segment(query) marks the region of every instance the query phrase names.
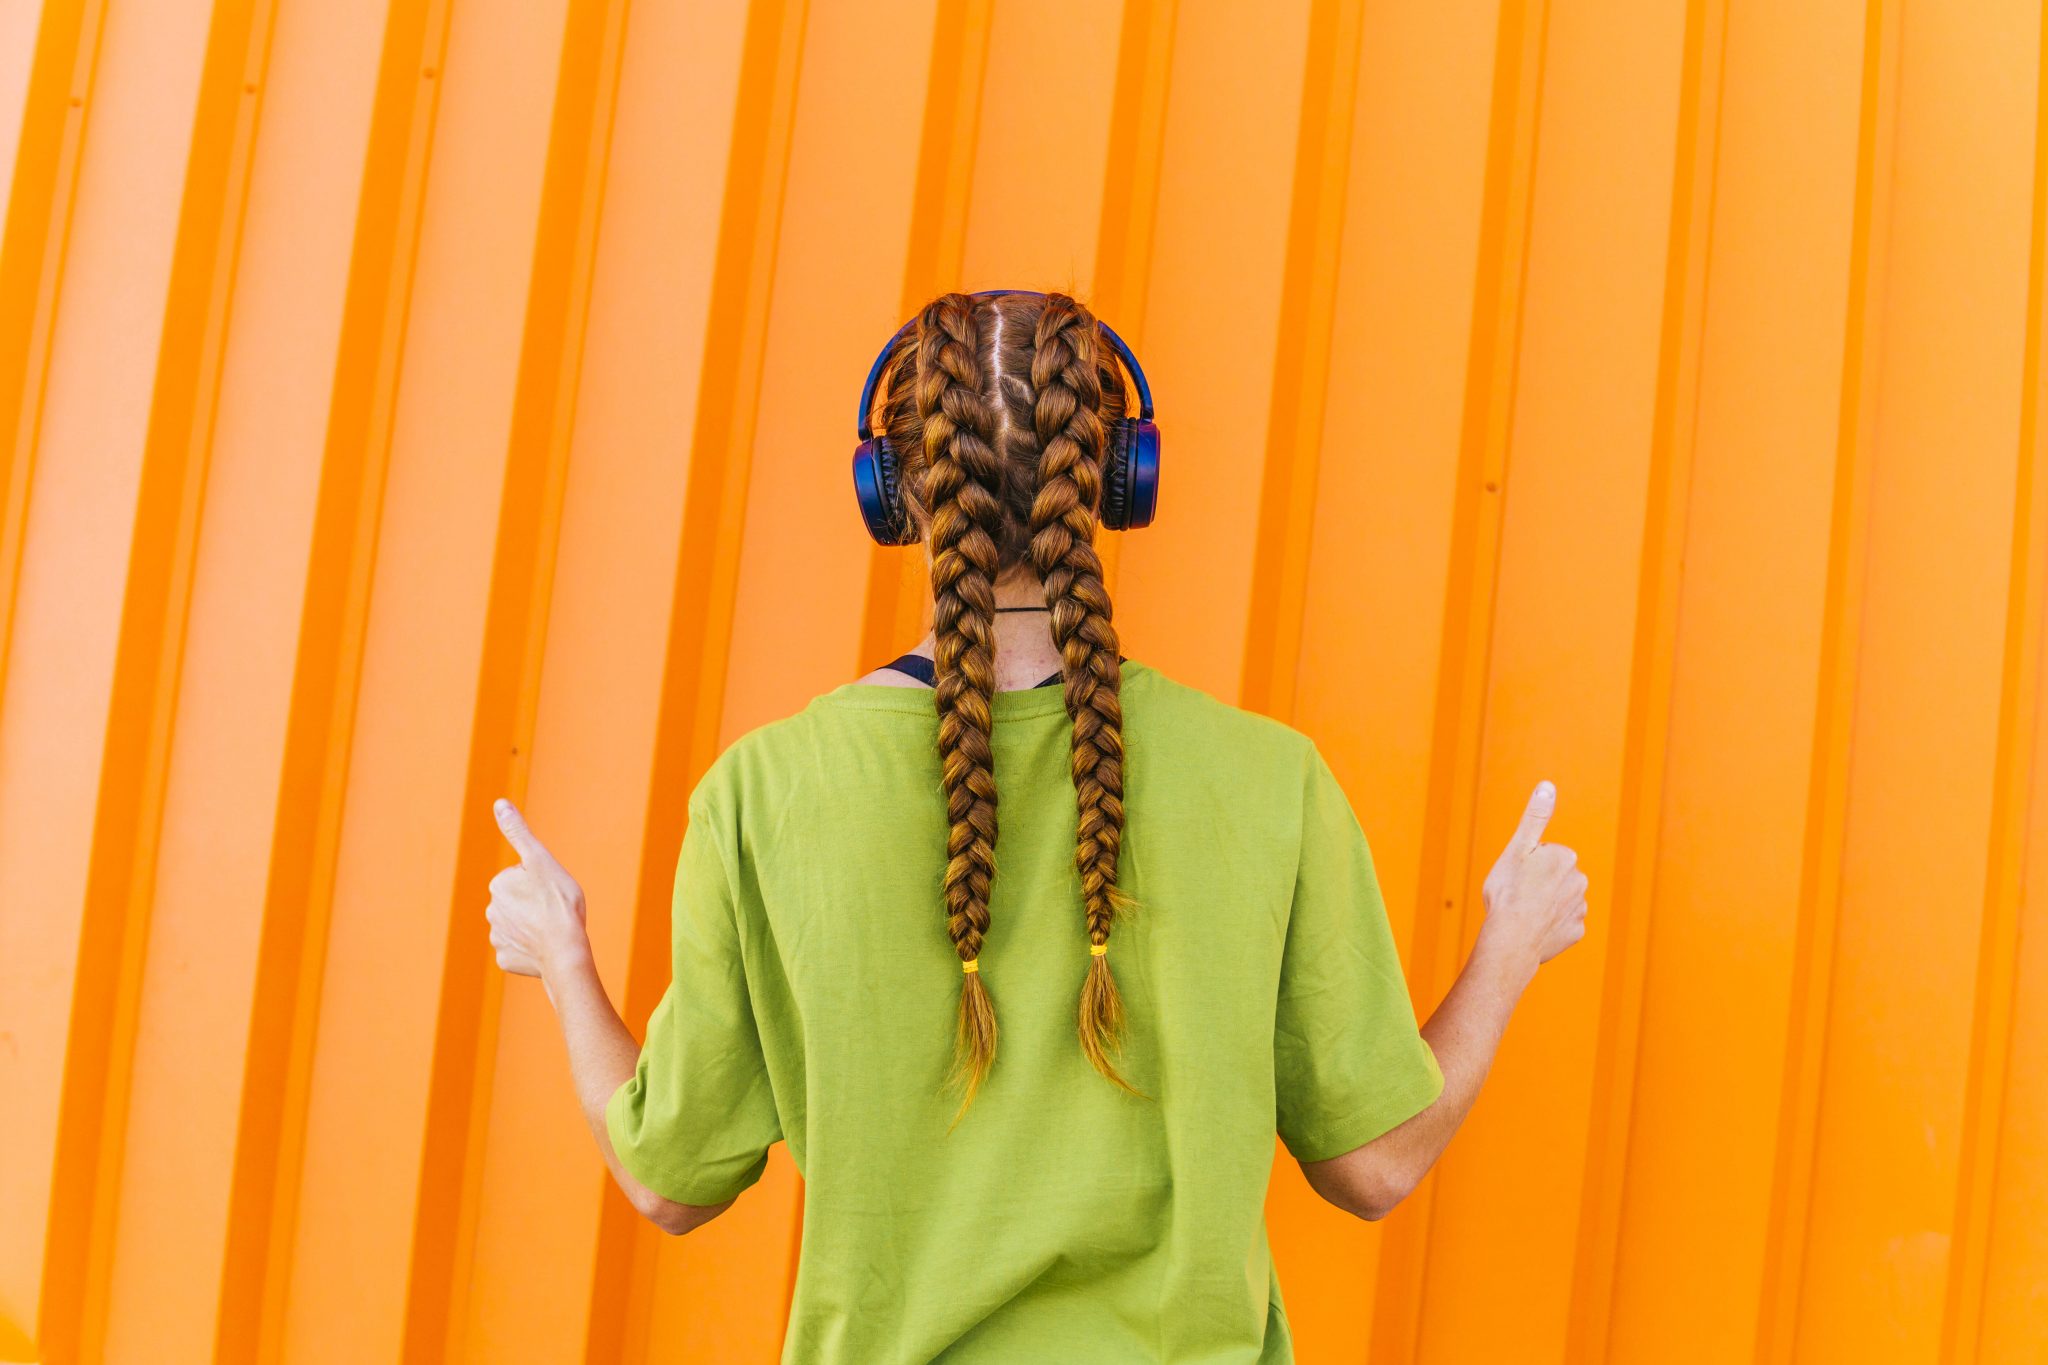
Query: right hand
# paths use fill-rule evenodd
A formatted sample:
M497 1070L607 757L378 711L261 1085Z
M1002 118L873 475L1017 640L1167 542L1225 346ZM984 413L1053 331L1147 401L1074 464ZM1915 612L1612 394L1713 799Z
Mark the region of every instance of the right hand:
M1486 913L1481 933L1497 946L1519 954L1529 953L1538 966L1578 942L1585 934L1587 875L1576 867L1577 853L1565 845L1542 842L1541 836L1555 808L1556 788L1546 779L1534 788L1519 824L1481 886Z

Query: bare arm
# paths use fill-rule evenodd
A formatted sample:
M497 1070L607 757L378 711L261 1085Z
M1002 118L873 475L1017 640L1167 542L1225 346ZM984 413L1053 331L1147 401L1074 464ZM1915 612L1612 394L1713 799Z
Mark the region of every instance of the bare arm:
M1535 958L1493 949L1483 937L1448 994L1420 1030L1444 1073L1444 1090L1430 1106L1374 1140L1332 1159L1299 1163L1311 1187L1326 1200L1367 1220L1377 1220L1405 1198L1441 1155L1472 1106L1492 1062L1512 1011L1535 973Z
M724 1212L735 1200L707 1207L677 1203L647 1188L623 1167L610 1140L605 1108L612 1096L635 1073L641 1048L615 1009L596 970L585 927L585 907L581 888L528 829L520 813L509 801L499 801L495 811L500 827L522 861L499 872L491 884L493 895L487 914L499 965L509 973L539 977L557 1013L579 1102L611 1175L637 1211L668 1233L683 1235Z
M711 1206L684 1205L659 1195L635 1179L622 1165L610 1140L605 1111L610 1097L634 1074L641 1047L614 1008L587 953L567 962L549 961L542 976L564 1034L573 1081L582 1109L610 1172L635 1209L667 1233L685 1234L732 1207L734 1200Z
M1352 1151L1327 1160L1299 1163L1311 1187L1330 1203L1371 1221L1382 1217L1409 1194L1439 1158L1471 1108L1495 1056L1512 1012L1543 962L1577 942L1584 934L1586 875L1576 869L1576 853L1561 845L1542 842L1540 836L1554 806L1555 787L1540 782L1514 835L1483 887L1488 917L1456 982L1421 1030L1444 1075L1444 1089L1428 1108Z

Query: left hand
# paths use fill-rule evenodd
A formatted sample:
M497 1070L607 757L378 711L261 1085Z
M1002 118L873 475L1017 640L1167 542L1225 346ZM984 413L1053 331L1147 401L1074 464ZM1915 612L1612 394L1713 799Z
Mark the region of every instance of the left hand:
M499 799L493 809L501 830L522 861L497 873L490 882L492 897L485 915L492 927L490 937L499 966L509 973L544 978L549 971L572 965L590 954L583 889L529 830L519 810L509 800Z

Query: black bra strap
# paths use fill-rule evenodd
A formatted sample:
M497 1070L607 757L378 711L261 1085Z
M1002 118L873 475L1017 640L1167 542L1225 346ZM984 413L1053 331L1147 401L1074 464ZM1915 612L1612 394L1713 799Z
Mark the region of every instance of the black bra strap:
M906 653L882 667L901 672L916 679L928 687L935 687L935 666L933 660L914 653ZM1061 683L1064 674L1057 672L1034 687L1045 687ZM1119 654L1119 664L1127 661L1127 657Z
M933 661L913 653L906 653L882 667L903 673L916 679L928 687L935 687L935 666Z

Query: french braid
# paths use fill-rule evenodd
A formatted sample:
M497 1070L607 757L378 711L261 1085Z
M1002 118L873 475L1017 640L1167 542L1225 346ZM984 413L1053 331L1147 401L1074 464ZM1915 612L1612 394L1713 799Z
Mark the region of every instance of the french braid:
M939 750L949 823L944 890L947 929L964 969L951 1084L965 1081L965 1095L953 1123L965 1114L992 1064L997 1038L994 1010L976 963L989 925L997 826L997 797L991 741L994 676L994 583L1000 569L999 545L1005 517L1001 499L1004 468L996 450L997 415L980 389L977 302L964 294L950 293L932 302L918 318L914 397L922 428L934 606L935 684Z
M1039 449L1037 489L1030 510L1029 556L1044 585L1055 643L1061 653L1065 706L1073 722L1071 769L1078 810L1076 854L1091 958L1080 996L1078 1027L1084 1053L1097 1070L1125 1091L1142 1095L1114 1067L1110 1054L1120 1052L1125 1020L1121 999L1105 950L1117 916L1135 909L1135 902L1117 886L1123 827L1123 756L1119 645L1094 539L1106 435L1102 412L1101 347L1095 318L1067 295L1051 294L1038 315L1030 360L1031 424Z

